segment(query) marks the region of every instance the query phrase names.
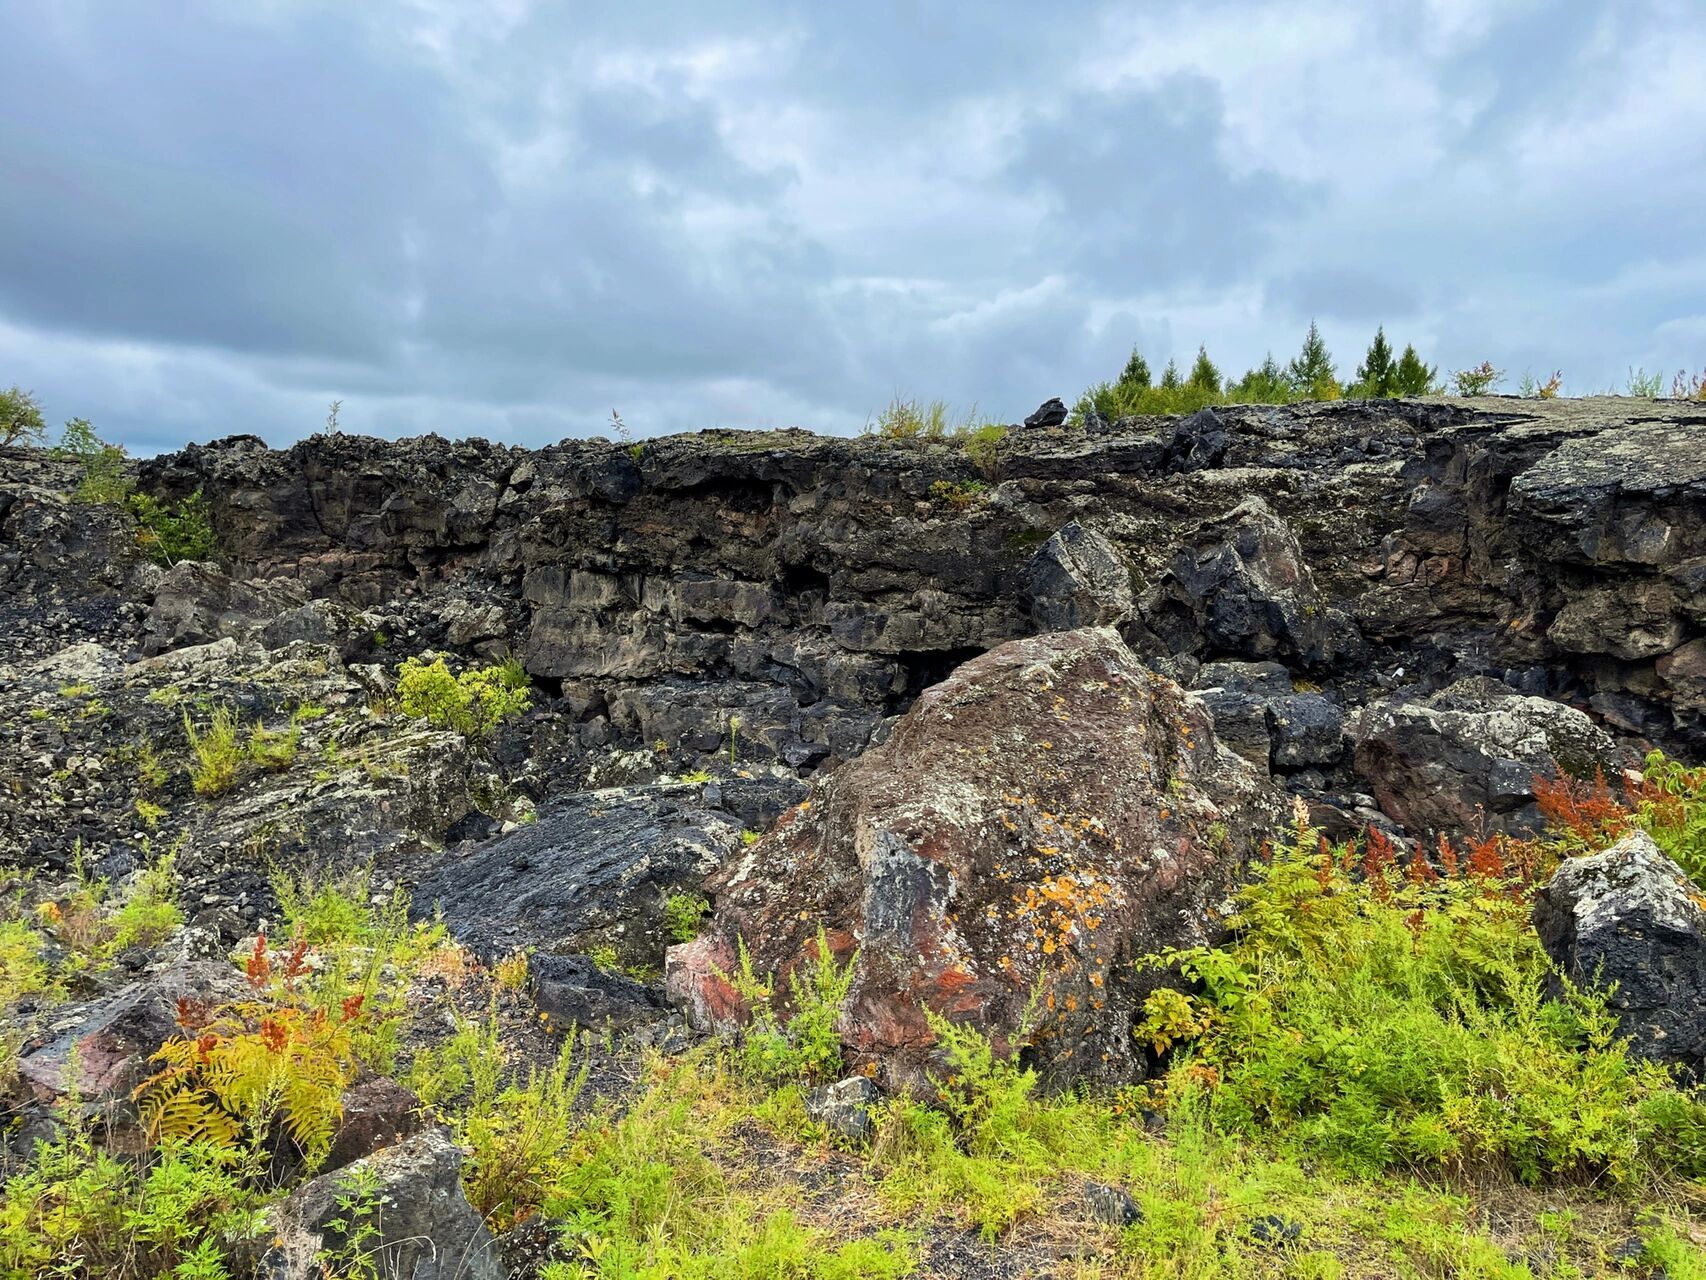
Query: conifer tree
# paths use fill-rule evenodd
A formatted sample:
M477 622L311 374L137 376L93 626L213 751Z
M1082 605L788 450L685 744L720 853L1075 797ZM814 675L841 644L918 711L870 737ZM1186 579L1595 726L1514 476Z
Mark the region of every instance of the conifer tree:
M1302 350L1288 365L1287 372L1294 394L1301 398L1337 399L1341 393L1337 382L1331 358L1316 324L1312 319Z
M1290 388L1286 373L1269 352L1260 366L1248 370L1239 382L1228 388L1227 394L1235 401L1246 403L1287 403L1290 398Z
M1170 358L1162 377L1160 384L1161 389L1168 390L1177 390L1181 385L1181 379L1174 359Z
M1120 386L1135 389L1148 389L1152 381L1150 367L1135 346L1118 380Z
M1367 398L1384 398L1394 394L1392 386L1394 372L1391 348L1384 334L1383 325L1378 328L1362 363L1356 371L1355 394Z
M1429 366L1423 362L1411 344L1407 344L1394 370L1391 383L1391 394L1396 396L1438 394L1441 390L1436 383L1437 365Z
M1199 351L1188 376L1186 385L1195 390L1218 395L1222 388L1222 380L1218 369L1206 353L1206 344L1199 346Z

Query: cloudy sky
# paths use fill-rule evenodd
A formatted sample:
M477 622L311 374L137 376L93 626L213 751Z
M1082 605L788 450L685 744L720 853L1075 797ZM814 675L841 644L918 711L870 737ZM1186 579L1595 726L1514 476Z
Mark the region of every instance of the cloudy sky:
M1117 371L1134 342L1158 365L1203 343L1227 369L1291 354L1312 315L1347 372L1378 322L1449 369L1491 358L1512 373L1564 371L1566 391L1605 390L1635 365L1666 371L1706 364L1706 0L1083 3L568 3L563 0L0 1L0 382L34 388L53 421L80 414L139 453L247 430L280 444L319 428L335 396L347 431L546 440L605 432L614 407L636 435L723 425L855 430L893 393L942 398L1006 420Z

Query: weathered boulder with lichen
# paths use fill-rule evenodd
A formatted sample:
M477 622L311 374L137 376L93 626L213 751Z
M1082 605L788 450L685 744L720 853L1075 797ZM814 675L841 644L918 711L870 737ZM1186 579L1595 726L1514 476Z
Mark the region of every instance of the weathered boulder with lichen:
M1636 1053L1647 1058L1675 1063L1706 1076L1706 895L1644 832L1634 832L1603 851L1565 860L1535 898L1534 923L1543 945L1562 973L1578 984L1612 987L1608 1000Z
M1613 739L1583 712L1558 702L1522 694L1494 680L1473 677L1422 698L1397 697L1370 704L1356 717L1351 730L1355 745L1355 763L1387 814L1417 833L1472 830L1483 820L1498 831L1531 832L1539 826L1534 787L1536 777L1553 778L1560 768L1574 776L1592 777L1596 768L1613 777L1621 757Z
M973 660L922 694L885 742L831 775L772 832L710 877L716 914L699 939L669 951L666 984L702 1025L727 1028L749 1012L730 979L743 940L758 971L780 974L778 989L816 958L819 929L838 960L854 967L838 1026L852 1067L868 1067L890 1086L921 1082L931 1066L935 1039L927 1014L972 1022L1004 1046L1023 1046L1051 1082L1133 1079L1144 1070L1131 1028L1142 999L1160 978L1130 962L1160 949L1204 943L1219 930L1225 893L1253 837L1275 817L1274 802L1256 771L1218 743L1203 704L1142 664L1110 629L1085 629L1014 641Z

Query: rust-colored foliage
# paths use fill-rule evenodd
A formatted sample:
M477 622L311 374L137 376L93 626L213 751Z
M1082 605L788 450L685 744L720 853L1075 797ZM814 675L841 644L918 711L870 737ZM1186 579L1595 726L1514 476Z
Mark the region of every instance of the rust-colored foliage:
M1540 812L1548 827L1593 847L1600 847L1615 842L1630 830L1633 817L1632 810L1613 796L1602 770L1596 768L1593 781L1589 782L1563 773L1555 780L1539 776L1534 779L1533 789Z
M1378 900L1384 902L1390 899L1391 887L1387 879L1387 872L1396 862L1397 846L1391 838L1378 828L1371 825L1367 829L1367 839L1363 856L1363 873L1366 880L1371 886Z

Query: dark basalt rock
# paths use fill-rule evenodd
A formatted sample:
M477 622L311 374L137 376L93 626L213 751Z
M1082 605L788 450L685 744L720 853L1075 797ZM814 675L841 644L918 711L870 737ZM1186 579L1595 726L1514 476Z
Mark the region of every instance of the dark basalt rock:
M341 1098L342 1116L330 1148L318 1168L320 1173L329 1173L420 1133L431 1126L420 1098L390 1078L378 1077L355 1084L346 1090Z
M679 784L580 793L550 806L533 822L467 853L451 851L420 879L413 897L414 910L424 916L440 909L455 935L488 959L523 949L581 953L600 945L613 946L626 964L657 965L664 949L663 906L669 893L696 889L705 875L741 847L741 826L730 814L704 807L698 787Z
M1616 985L1609 1001L1637 1055L1682 1066L1698 1076L1706 1076L1706 896L1643 832L1635 832L1602 852L1566 859L1535 898L1534 923L1543 945L1561 971L1577 984Z
M1279 690L1241 690L1195 676L1195 665L1264 659L1309 679L1348 716L1399 691L1416 703L1467 676L1494 676L1527 694L1580 707L1609 732L1706 758L1706 499L1699 456L1706 415L1697 405L1608 398L1546 402L1503 399L1215 407L1187 418L1134 418L1009 433L995 476L985 476L957 443L724 431L649 440L638 455L619 443L579 439L532 451L476 441L319 436L277 451L243 435L136 463L140 488L165 500L205 492L219 537L220 565L162 569L142 557L128 511L69 500L78 467L38 449L0 448L0 722L0 861L63 868L77 840L90 860L188 837L180 865L192 914L233 941L273 910L262 862L318 851L409 881L424 845L480 838L480 814L577 790L688 772L727 758L730 721L739 719L738 761L761 785L726 784L722 804L759 828L797 798L773 778L812 779L858 756L926 689L978 654L1041 629L1112 620L1145 663L1201 687L1228 744L1318 800L1373 790L1361 757L1333 760L1330 727L1280 740L1300 723ZM517 653L538 682L536 712L474 749L360 710L386 707L398 661L437 648L464 662ZM277 721L301 701L329 706L339 720L305 727L302 762L208 805L188 793L179 693ZM1480 766L1435 779L1468 792L1438 808L1465 814L1489 794ZM129 760L146 740L169 770L161 792L144 795ZM959 508L932 492L976 479L988 488ZM168 809L152 834L138 823L138 798ZM87 717L56 691L89 682ZM1492 790L1519 815L1527 802L1501 780Z
M270 1215L273 1239L255 1270L267 1280L310 1280L323 1274L322 1257L344 1248L359 1251L361 1258L384 1260L385 1274L403 1280L503 1280L504 1272L493 1237L466 1198L460 1182L462 1155L443 1129L435 1127L341 1169L321 1175L292 1192ZM373 1232L355 1241L350 1230L352 1215L339 1204L360 1175L372 1179L371 1212L362 1225Z
M1051 398L1043 403L1030 415L1024 421L1023 426L1034 428L1049 428L1058 427L1066 422L1068 415L1067 407L1060 398Z
M671 1012L659 993L625 975L601 970L588 956L536 954L529 959L529 988L536 1006L556 1029L582 1028L597 1031L623 1031L667 1018Z
M1537 828L1539 817L1533 801L1535 777L1556 777L1559 766L1574 775L1591 777L1596 768L1614 777L1621 757L1613 740L1582 711L1545 699L1522 695L1493 680L1478 678L1458 682L1423 699L1399 697L1368 705L1351 727L1357 772L1368 781L1383 810L1416 833L1469 831L1483 817L1494 829L1526 833Z
M1346 617L1328 605L1292 529L1259 496L1247 499L1222 518L1205 523L1190 544L1180 549L1144 606L1146 617L1174 652L1193 652L1254 660L1281 659L1306 669L1322 668L1355 649L1354 630Z
M1031 612L1039 630L1072 630L1080 627L1118 624L1132 612L1131 570L1117 549L1106 538L1074 521L1050 538L1027 565L1026 580L1031 600Z

